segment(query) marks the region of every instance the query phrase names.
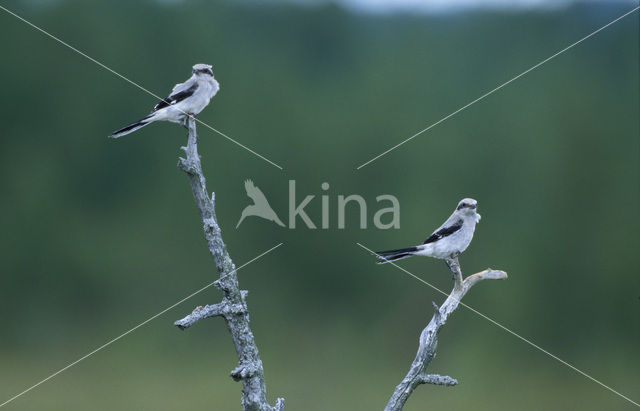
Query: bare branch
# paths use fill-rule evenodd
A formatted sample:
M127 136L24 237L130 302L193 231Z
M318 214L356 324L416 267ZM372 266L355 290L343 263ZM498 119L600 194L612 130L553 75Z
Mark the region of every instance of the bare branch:
M182 319L175 321L174 324L183 330L189 327L199 320L216 316L228 316L234 314L240 314L245 313L247 307L239 304L237 305L225 304L224 302L217 304L196 307L193 312Z
M418 351L408 373L397 387L385 407L385 411L401 411L408 398L419 384L431 384L449 386L457 385L458 381L450 377L424 373L427 367L436 354L437 336L440 329L446 322L449 316L458 306L460 301L473 285L481 281L491 279L507 279L507 272L489 269L463 278L458 258L454 257L445 261L452 272L454 281L454 287L450 294L440 308L433 302L435 311L432 319L420 335Z
M454 386L458 384L457 380L451 377L447 376L443 376L436 374L422 374L420 377L420 383L425 384L429 384L445 386Z
M189 134L187 147L182 148L186 154L186 159L180 158L177 167L186 173L189 179L194 199L203 224L204 236L220 277L214 284L224 293L221 303L196 308L191 314L173 323L181 329L185 329L202 319L215 316L223 317L233 340L240 363L230 374L234 380L243 382L242 404L244 411L284 411L284 399L278 398L275 406L271 406L266 399L266 389L263 366L249 324L249 315L246 303L247 291L239 289L236 269L227 251L215 213L215 197L213 193L209 197L197 149L197 136L195 119L189 116L188 123Z

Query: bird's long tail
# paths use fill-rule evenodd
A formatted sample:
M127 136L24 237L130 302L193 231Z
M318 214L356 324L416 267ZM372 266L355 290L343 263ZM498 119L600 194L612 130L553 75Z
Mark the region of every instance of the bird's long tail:
M397 249L393 250L381 251L376 252L376 254L380 260L376 263L382 264L401 259L409 257L413 255L418 251L419 251L418 247L408 247L410 248Z
M114 138L118 138L124 136L137 130L153 122L153 113L147 116L116 131L109 135L109 137Z

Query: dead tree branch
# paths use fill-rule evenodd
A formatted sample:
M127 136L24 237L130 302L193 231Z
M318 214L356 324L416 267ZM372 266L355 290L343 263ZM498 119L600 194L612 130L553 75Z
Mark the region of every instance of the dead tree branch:
M223 318L232 337L239 360L239 364L231 373L232 378L243 383L242 404L244 411L284 411L284 398L278 398L274 407L267 402L263 367L249 322L249 316L246 300L248 291L239 289L236 268L227 251L215 213L215 197L213 193L209 199L199 156L197 150L197 138L195 119L189 116L188 123L188 147L182 147L186 154L186 159L180 158L177 167L186 173L189 179L194 199L203 223L204 236L220 277L214 284L224 294L221 303L197 308L189 315L173 324L183 330L204 318L219 316Z
M435 311L432 319L420 335L418 351L409 371L402 381L395 389L385 408L385 411L401 411L405 403L416 387L422 384L431 384L449 386L457 385L457 380L450 377L424 373L427 367L436 354L437 342L437 336L440 329L446 322L450 314L455 310L466 293L478 282L491 279L507 279L507 272L489 269L463 278L458 259L454 258L446 261L453 274L454 282L454 287L450 294L440 308L433 302Z

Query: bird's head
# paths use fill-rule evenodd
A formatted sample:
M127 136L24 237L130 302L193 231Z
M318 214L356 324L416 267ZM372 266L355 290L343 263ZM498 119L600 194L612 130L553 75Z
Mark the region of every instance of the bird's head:
M196 64L195 66L194 64L192 71L194 75L198 75L209 76L213 77L212 67L211 65L203 64Z
M477 212L477 200L470 198L463 198L458 204L456 209L456 213L460 213L464 216L471 216L475 217L477 223L481 217Z

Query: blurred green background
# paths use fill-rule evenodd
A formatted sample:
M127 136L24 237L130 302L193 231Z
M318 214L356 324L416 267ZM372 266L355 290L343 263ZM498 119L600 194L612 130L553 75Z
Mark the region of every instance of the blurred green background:
M433 14L372 14L353 12L331 3L306 7L277 3L82 1L1 3L5 6L160 96L188 77L192 63L211 63L222 89L199 118L285 168L279 170L201 126L200 151L209 189L216 192L218 217L231 255L238 266L282 241L285 245L238 272L242 287L248 289L252 325L264 363L269 399L285 396L288 410L380 410L414 358L419 334L443 296L392 266L379 266L356 242L373 249L401 248L421 241L447 217L461 197L476 197L483 218L461 263L467 274L489 267L508 270L508 281L478 284L464 302L636 401L640 399L640 281L638 275L640 175L638 52L638 12L632 15L359 171L356 167L634 7L629 3L578 5L553 10L485 11ZM105 138L110 132L148 113L155 99L0 10L1 58L0 220L0 403L212 281L216 276L185 175L175 168L186 133L177 124L155 124L117 141ZM222 319L209 319L182 333L171 324L197 306L220 301L218 290L210 288L6 406L6 410L239 410L241 386L227 377L238 361ZM429 370L459 378L457 388L421 386L408 401L406 410L441 409L531 410L550 409L632 409L633 405L462 307L441 332L438 353ZM288 180L296 179L298 197L317 195L306 211L320 225L320 194L330 195L331 229L286 229L253 217L234 227L248 202L242 181L252 178L285 222L288 208ZM371 223L379 194L395 194L401 203L401 229L377 230ZM401 265L448 293L452 284L444 262L418 257ZM337 195L360 194L369 202L368 229L360 230L354 206L347 215L347 229L337 230Z

